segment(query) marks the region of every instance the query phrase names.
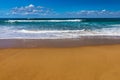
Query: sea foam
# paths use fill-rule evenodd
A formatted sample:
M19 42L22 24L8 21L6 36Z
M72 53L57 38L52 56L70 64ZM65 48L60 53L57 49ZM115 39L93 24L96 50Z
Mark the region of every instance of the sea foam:
M18 22L81 22L83 20L79 19L74 19L72 20L8 20L4 22L8 22L11 23Z

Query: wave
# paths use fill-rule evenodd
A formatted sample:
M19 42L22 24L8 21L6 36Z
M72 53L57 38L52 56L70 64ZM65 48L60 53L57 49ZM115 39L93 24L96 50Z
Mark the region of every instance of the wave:
M20 22L81 22L83 20L79 19L72 19L74 20L68 19L70 20L8 20L4 22L8 22L11 23Z
M80 38L82 36L120 36L120 29L119 27L105 28L100 29L88 30L84 29L78 30L34 30L20 29L22 30L18 29L14 29L14 27L2 27L4 28L0 28L1 29L0 32L0 40L1 38L6 39L4 38L11 39L15 38L28 39L59 39L74 38Z
M32 33L30 34L39 33L75 33L84 31L84 29L82 30L40 30L36 31L32 30L26 30L22 29L24 30L20 30L17 32L26 33Z
M81 30L40 30L36 31L30 30L23 30L25 29L17 31L21 33L32 34L46 34L44 35L48 34L46 35L52 35L50 34L58 36L69 35L67 36L66 37L70 36L69 37L71 36L72 37L78 36L76 37L80 36L78 37L83 36L103 36L101 35L105 36L109 35L107 36L120 36L120 28L116 27L112 28L104 28L100 29L88 30L83 29Z

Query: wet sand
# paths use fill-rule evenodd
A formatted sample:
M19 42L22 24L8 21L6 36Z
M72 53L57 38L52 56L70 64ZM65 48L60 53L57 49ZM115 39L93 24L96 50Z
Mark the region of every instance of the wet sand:
M105 45L109 45L120 44L120 36L81 36L80 38L76 39L0 39L0 48L63 48L63 47L65 48L70 47L68 48L73 47L77 47L86 46L90 46Z
M92 46L76 47L50 48L8 48L0 49L0 80L120 80L120 45L100 45L98 46Z

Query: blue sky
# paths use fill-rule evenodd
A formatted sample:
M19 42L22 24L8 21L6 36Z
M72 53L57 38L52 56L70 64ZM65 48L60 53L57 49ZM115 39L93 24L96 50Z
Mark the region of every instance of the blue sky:
M0 0L0 17L32 17L47 18L52 17L50 18L55 17L68 17L72 18L76 17L80 18L81 17L120 17L120 0Z

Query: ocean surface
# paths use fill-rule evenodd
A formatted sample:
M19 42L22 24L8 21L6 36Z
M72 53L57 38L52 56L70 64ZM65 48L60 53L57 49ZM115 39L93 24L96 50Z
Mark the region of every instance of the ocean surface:
M46 19L48 18L41 19L43 18L38 19L24 18L9 18L3 19L4 18L0 19L0 39L59 39L76 38L80 38L82 36L120 36L120 18L80 18L69 18L71 19L65 18L54 18Z

